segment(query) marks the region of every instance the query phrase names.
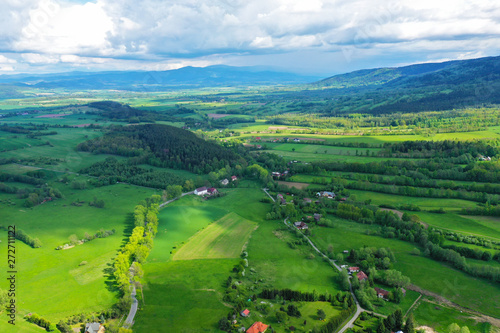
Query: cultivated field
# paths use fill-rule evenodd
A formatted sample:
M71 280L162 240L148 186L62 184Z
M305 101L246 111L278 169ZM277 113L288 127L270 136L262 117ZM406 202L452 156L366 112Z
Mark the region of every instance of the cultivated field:
M219 220L211 224L203 230L195 235L174 254L173 260L211 259L224 258L238 258L245 244L253 231L256 227L256 224L239 216L235 213L230 213Z

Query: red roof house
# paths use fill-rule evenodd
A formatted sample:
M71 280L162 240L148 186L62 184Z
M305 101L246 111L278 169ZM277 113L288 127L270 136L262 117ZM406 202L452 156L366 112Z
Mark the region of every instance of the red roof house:
M237 180L237 176L231 176L231 181L233 181Z
M240 316L247 317L248 317L250 313L251 312L247 309L243 310L240 314L242 315Z
M359 267L349 267L349 273L359 272Z
M389 293L388 291L381 288L379 288L375 287L374 289L376 292L378 297L381 298L387 299L389 295Z
M262 333L266 331L268 327L269 326L261 322L256 322L245 332L248 333Z
M361 272L357 273L357 277L360 282L364 281L368 279L368 277L363 271L359 271Z

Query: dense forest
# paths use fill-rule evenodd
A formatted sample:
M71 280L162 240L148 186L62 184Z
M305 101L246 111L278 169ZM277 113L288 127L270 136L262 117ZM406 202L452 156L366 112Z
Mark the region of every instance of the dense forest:
M231 150L201 139L191 132L167 125L148 124L143 125L124 127L114 127L105 136L84 142L78 145L77 150L92 152L97 154L104 153L132 157L131 162L138 164L146 163L154 166L178 169L185 169L200 174L219 170L227 165L234 166L241 161L238 155Z

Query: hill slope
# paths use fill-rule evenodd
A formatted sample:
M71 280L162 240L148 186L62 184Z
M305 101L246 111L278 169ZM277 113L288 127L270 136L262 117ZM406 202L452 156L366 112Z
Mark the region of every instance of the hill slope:
M316 93L314 98L330 96L339 96L335 102L329 103L329 110L344 112L354 111L372 113L403 112L411 112L433 110L442 110L474 106L482 106L490 104L500 104L500 57L488 57L469 60L414 65L396 68L382 68L362 70L330 77L312 84L313 88L322 88L322 91Z
M42 88L91 89L157 90L172 89L180 88L222 86L253 85L298 84L314 82L319 77L303 76L296 74L262 70L252 67L235 67L218 65L201 68L195 67L186 67L174 70L162 71L124 71L102 72L77 72L40 75L0 75L0 83L6 83L24 85L28 84L33 87Z

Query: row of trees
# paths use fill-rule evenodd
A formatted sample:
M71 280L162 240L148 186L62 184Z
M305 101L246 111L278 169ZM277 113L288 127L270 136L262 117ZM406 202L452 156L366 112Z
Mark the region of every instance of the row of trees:
M157 232L158 222L157 216L159 203L161 202L161 198L158 194L153 196L137 205L134 210L134 222L135 226L128 241L114 260L114 275L117 284L124 295L124 298L128 298L130 291L131 279L137 277L139 280L143 273L141 264L144 263L153 245L153 239ZM134 267L131 268L132 262Z

